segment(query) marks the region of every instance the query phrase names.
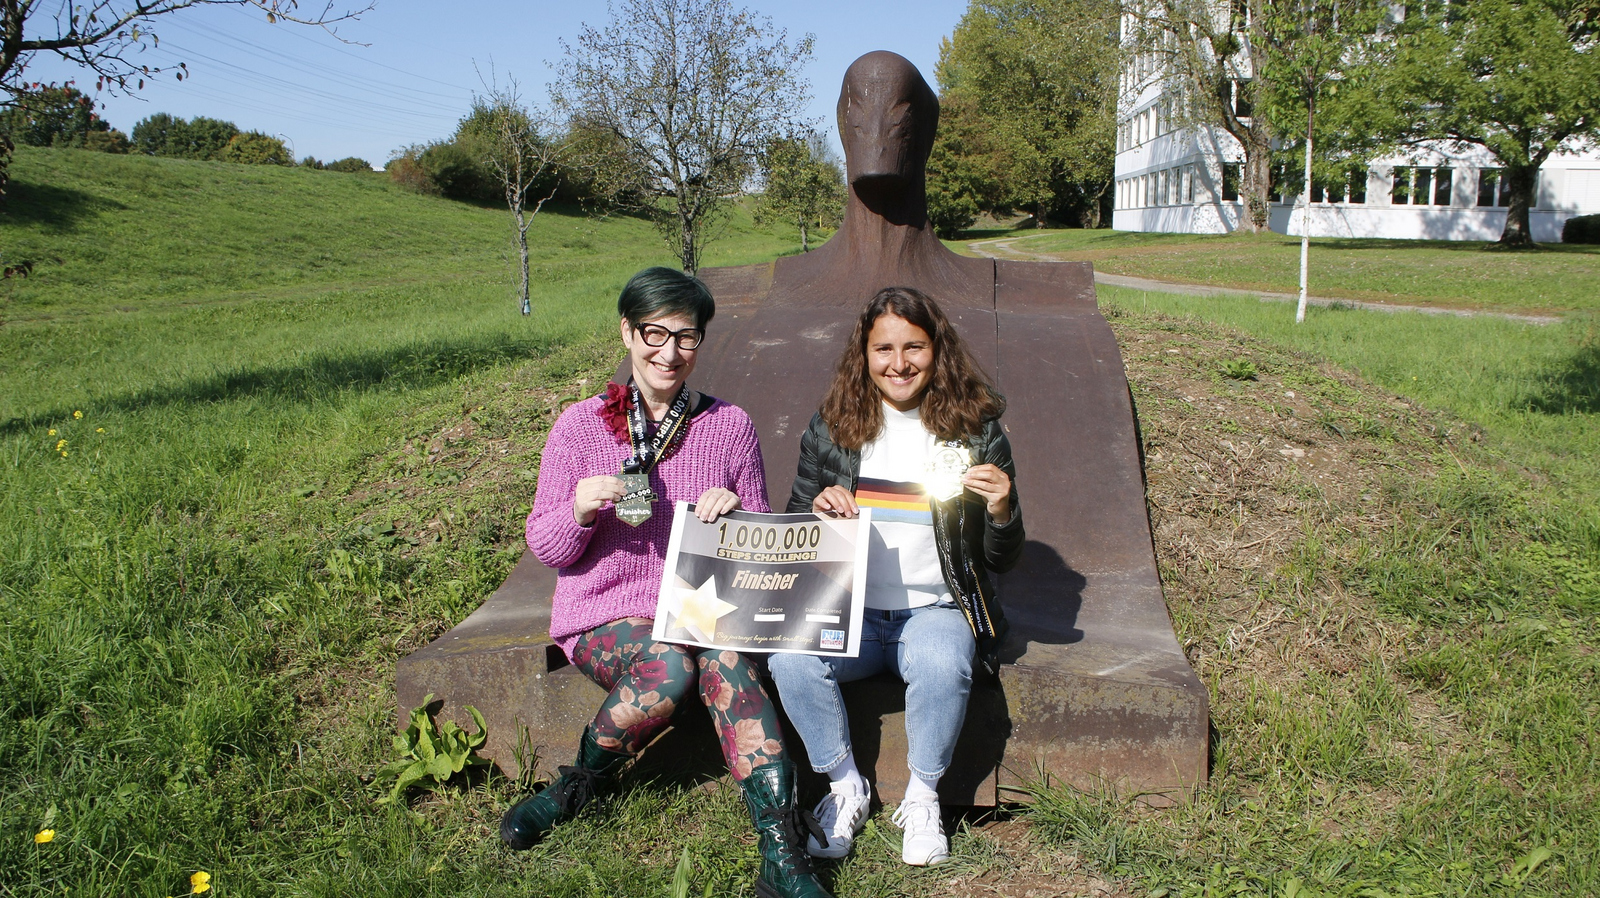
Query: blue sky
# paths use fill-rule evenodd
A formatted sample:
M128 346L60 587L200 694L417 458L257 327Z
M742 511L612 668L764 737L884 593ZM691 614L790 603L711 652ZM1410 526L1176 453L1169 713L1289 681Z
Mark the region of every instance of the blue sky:
M573 40L584 23L600 26L609 17L605 2L510 2L506 0L378 0L375 9L339 28L340 36L359 43L343 44L316 29L267 23L261 13L233 7L203 7L152 20L161 42L138 59L153 66L186 62L191 75L178 83L170 73L150 80L134 96L100 96L103 117L125 133L150 113L165 112L188 118L204 115L284 138L298 159L309 154L325 161L354 155L380 166L398 147L448 136L492 71L503 81L508 74L520 81L525 98L542 102L562 54L560 39ZM833 132L833 107L844 70L856 57L876 49L890 49L909 58L932 84L940 40L950 34L968 6L966 0L929 0L885 2L830 0L781 4L770 0L742 4L768 17L793 40L808 32L815 35L814 59L801 75L811 84L811 115L825 131ZM51 57L38 56L27 72L28 81L75 81L93 95L93 78Z

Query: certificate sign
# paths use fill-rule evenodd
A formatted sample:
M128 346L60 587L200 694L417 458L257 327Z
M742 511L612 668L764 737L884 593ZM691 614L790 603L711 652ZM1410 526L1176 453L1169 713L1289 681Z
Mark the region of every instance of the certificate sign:
M870 525L870 509L863 509L859 519L832 519L813 514L764 514L733 510L707 525L691 513L692 505L679 501L676 505L652 637L665 641L740 651L801 653L850 657L858 655Z

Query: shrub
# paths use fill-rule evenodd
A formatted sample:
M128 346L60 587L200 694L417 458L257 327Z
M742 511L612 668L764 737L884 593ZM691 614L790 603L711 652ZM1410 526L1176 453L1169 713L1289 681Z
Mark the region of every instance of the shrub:
M325 170L348 173L364 173L373 171L371 164L364 159L357 157L346 157L324 165Z
M1600 214L1592 214L1570 218L1565 222L1562 233L1562 243L1577 244L1600 244Z
M498 191L493 177L476 157L455 141L435 143L426 147L417 159L444 196L456 199L492 199L497 197Z
M116 129L111 129L104 131L91 131L83 137L83 148L94 151L116 154L129 154L132 144L127 135Z
M421 150L416 146L404 150L386 163L385 168L393 182L405 188L421 194L430 195L438 195L441 191L418 160Z
M293 165L292 158L283 142L276 137L252 131L236 135L230 139L219 155L222 161L246 164L263 165Z
M309 168L315 170L325 170L326 166L319 160L314 157L309 155L299 160L298 167Z
M938 236L945 239L955 239L962 230L970 226L975 222L979 209L976 202L969 195L949 193L930 183L927 193L927 204L928 218Z

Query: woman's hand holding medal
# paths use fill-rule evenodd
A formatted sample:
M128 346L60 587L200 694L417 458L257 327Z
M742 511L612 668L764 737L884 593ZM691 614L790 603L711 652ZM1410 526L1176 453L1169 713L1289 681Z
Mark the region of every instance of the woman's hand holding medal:
M1011 479L1001 468L992 464L983 464L969 468L963 475L961 479L963 486L985 499L988 514L997 524L1003 524L1009 521L1011 517L1009 498L1011 487Z
M607 502L614 502L626 494L625 485L621 479L613 475L598 475L579 480L576 486L573 506L575 521L581 526L587 527L592 525L600 510Z

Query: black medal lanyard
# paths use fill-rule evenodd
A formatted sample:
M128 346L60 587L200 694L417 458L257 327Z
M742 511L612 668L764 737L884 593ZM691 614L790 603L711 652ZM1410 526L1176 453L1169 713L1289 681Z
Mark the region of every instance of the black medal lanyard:
M640 391L630 378L628 386L631 405L628 411L628 423L632 454L623 464L620 476L627 492L616 504L617 516L626 523L636 526L652 516L651 504L657 497L649 486L648 475L674 442L682 436L688 422L689 390L683 385L674 397L653 438L649 436L648 421Z

